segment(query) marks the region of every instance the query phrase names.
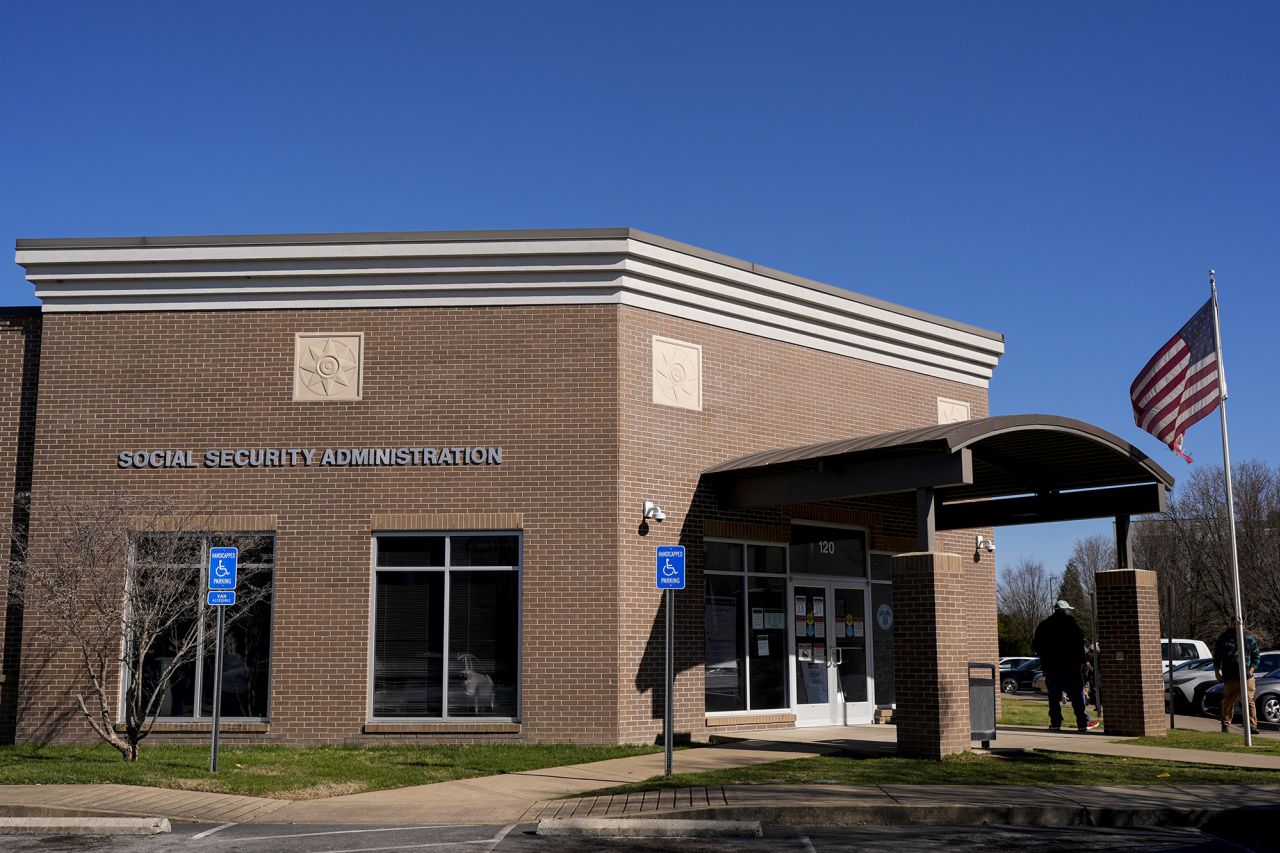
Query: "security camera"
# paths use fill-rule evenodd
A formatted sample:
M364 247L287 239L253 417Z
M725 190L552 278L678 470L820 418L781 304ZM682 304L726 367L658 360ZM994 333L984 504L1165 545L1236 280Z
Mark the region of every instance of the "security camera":
M654 502L646 500L643 504L643 520L651 520L655 522L660 523L664 521L666 516L662 509Z
M981 535L977 535L976 538L975 553L983 551L994 554L995 546L993 541Z

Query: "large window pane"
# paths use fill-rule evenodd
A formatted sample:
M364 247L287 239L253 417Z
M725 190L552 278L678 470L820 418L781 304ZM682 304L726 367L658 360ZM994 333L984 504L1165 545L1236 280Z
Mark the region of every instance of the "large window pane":
M790 547L790 569L793 574L809 574L848 577L867 577L865 534L861 531L830 527L797 524L792 526L792 539Z
M747 572L754 573L786 574L785 548L778 546L748 545L747 550Z
M445 563L445 538L441 536L386 536L377 539L377 566L382 567L443 567Z
M741 620L744 606L743 593L744 577L740 574L735 576L706 575L705 634L705 709L709 712L746 710L745 667L742 652L743 625Z
M242 595L250 590L265 592L265 597L253 603L248 612L237 616L225 629L223 648L223 674L220 712L223 717L266 717L268 705L271 626L271 572L253 568L254 564L240 563L238 585ZM212 716L216 644L211 630L204 644L201 715ZM264 556L259 549L257 559Z
M517 713L518 687L518 649L519 643L518 576L516 572L476 572L454 571L450 575L449 634L449 716L454 717L515 717Z
M149 695L165 671L173 664L179 639L195 628L195 618L199 605L197 583L192 583L192 617L180 620L168 634L158 637L142 663L143 691ZM188 656L187 661L175 668L162 695L158 710L159 717L192 717L195 711L196 663L194 656ZM198 580L199 574L193 571L194 578Z
M705 572L732 572L737 573L743 571L743 545L735 543L715 542L704 542L705 556Z
M748 651L750 658L750 710L783 708L787 705L785 687L787 659L785 593L785 578L748 576L748 605L750 616Z
M450 549L449 564L454 567L463 566L477 567L482 566L511 567L517 566L519 561L518 537L513 535L470 535L450 537Z
M876 705L888 705L896 702L895 689L893 634L892 584L874 583L871 586L871 596L873 652L873 670L875 699Z
M444 574L440 572L378 572L376 586L376 625L374 661L373 712L376 717L439 717L442 713L442 683Z

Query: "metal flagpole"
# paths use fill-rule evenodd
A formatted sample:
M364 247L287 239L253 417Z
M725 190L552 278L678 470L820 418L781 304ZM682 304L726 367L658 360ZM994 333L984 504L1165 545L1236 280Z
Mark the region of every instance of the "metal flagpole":
M1250 707L1253 703L1253 696L1249 694L1245 653L1243 615L1239 578L1231 462L1230 462L1226 408L1227 390L1221 342L1215 272L1211 268L1209 272L1213 306L1214 328L1220 398L1220 412L1224 465L1229 538L1231 554L1231 575L1234 600L1240 701L1244 728L1245 746L1252 746Z

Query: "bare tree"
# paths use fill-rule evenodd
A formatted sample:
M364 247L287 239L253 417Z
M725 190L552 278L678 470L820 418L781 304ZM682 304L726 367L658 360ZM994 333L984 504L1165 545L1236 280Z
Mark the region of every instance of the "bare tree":
M94 499L39 507L40 534L31 542L25 534L14 538L21 545L15 566L20 578L20 593L35 638L76 655L84 681L75 699L79 710L95 734L120 752L126 762L136 761L139 742L149 735L176 674L195 660L202 635L210 633L215 611L203 605L205 552L211 531L206 512L156 500L109 494ZM237 604L225 612L226 622L233 622L270 595L270 579L242 577L237 590Z
M1001 569L997 591L998 609L1013 631L1019 636L1024 638L1029 647L1038 623L1051 612L1059 583L1057 577L1046 572L1043 562L1025 557L1012 567L1006 566Z
M1160 575L1162 599L1170 611L1170 623L1180 636L1211 640L1234 616L1230 546L1227 522L1225 482L1221 467L1196 468L1179 483L1166 514L1144 519L1135 526L1135 553L1141 566L1156 569ZM1246 615L1260 640L1280 637L1280 469L1272 468L1255 459L1233 465L1238 561L1242 599Z

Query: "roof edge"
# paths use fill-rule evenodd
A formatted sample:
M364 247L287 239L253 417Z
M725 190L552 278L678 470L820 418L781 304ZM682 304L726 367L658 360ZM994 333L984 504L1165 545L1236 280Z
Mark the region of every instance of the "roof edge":
M625 227L590 228L324 233L213 235L53 238L18 238L15 244L15 250L181 248L259 246L355 245L385 243L442 243L459 241L489 242L628 239L649 244L787 283L995 341L1004 344L1005 336L1001 333L866 295L853 290L811 279L633 228Z

